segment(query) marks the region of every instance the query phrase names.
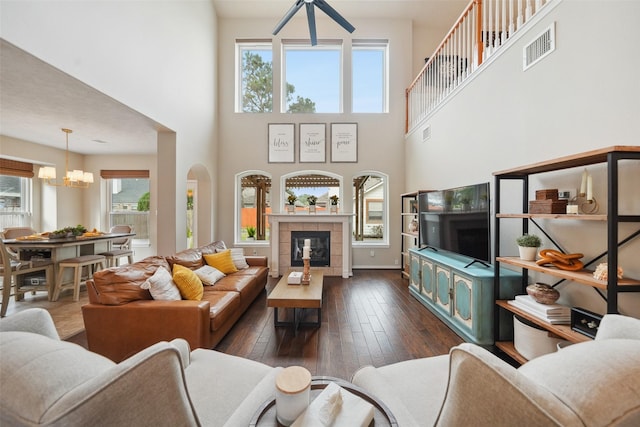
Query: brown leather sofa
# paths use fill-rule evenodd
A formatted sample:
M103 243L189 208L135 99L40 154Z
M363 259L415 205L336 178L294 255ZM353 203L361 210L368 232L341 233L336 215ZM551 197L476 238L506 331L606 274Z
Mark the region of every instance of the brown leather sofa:
M212 286L204 286L204 294L201 301L191 300L163 301L153 299L149 291L140 287L161 266L171 271L174 264L179 264L194 270L204 265L203 255L226 249L224 242L218 241L196 249L190 249L168 256L153 256L132 264L109 268L95 273L92 280L86 281L89 301L82 309L89 349L114 361L119 362L147 347L160 341L169 341L176 338L184 338L192 348L213 348L225 335L264 289L268 279L268 267L267 258L262 256L244 256L249 267L227 275Z

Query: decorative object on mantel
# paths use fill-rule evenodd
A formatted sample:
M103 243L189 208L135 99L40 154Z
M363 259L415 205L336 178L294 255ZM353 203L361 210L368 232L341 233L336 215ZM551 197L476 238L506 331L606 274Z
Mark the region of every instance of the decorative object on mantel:
M586 168L585 168L582 175L580 190L577 196L570 200L571 205L576 205L578 212L574 213L589 214L596 214L599 209L598 203L593 195L593 183L592 176L588 173Z
M533 283L535 284L528 285L526 289L528 295L532 297L537 303L548 305L553 304L557 301L560 296L560 294L556 289L551 286L547 284L541 283Z
M316 206L317 198L315 195L311 195L309 196L308 196L307 200L309 204L309 213L311 214L315 214L316 212Z
M46 166L40 167L38 174L38 178L43 179L48 185L55 186L62 186L76 188L88 188L90 184L94 182L93 174L89 172L85 172L81 170L69 170L69 134L73 132L71 129L62 128L62 130L66 135L65 169L65 175L63 178L62 182L56 181L56 169L52 166Z
M287 207L287 212L290 214L294 214L295 212L295 203L297 199L297 198L295 195L291 194L289 194L287 198L288 203L286 207Z
M560 269L570 271L576 271L581 270L584 266L583 262L579 260L585 255L579 253L565 254L559 251L551 249L545 249L540 251L540 257L542 258L535 262L541 266L551 265Z
M520 258L526 261L535 261L536 258L537 248L541 246L541 239L537 235L531 234L525 234L515 239L518 246Z
M597 280L601 280L606 281L608 280L608 263L600 263L596 268L593 274L593 278ZM617 278L622 279L624 273L622 267L618 266L617 269Z
M558 189L536 190L536 200L529 201L529 213L534 214L560 214L566 212L568 201L564 199L558 199Z
M339 197L336 195L332 195L330 198L330 212L333 213L337 213L338 209L338 205Z

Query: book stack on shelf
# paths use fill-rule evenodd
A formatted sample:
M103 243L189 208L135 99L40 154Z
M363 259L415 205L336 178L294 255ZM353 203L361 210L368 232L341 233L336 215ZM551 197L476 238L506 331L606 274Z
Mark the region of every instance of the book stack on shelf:
M517 295L514 300L507 301L508 303L533 316L551 324L571 324L571 307L560 304L543 304L536 302L530 295Z

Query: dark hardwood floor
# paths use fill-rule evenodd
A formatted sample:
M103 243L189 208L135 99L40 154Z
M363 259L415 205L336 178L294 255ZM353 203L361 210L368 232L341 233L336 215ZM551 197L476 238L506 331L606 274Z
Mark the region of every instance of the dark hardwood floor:
M352 278L324 277L322 321L321 328L301 327L296 335L291 327L273 327L273 309L266 307L266 292L262 294L215 349L219 351L240 356L275 366L285 366L298 365L306 367L313 375L326 375L349 379L358 368L364 365L379 366L410 359L446 354L451 347L464 341L409 294L407 281L401 278L399 270L355 270ZM267 293L276 285L278 279L270 278L267 287ZM315 320L315 312L311 312L309 320Z
M349 379L358 368L365 365L380 366L405 360L444 354L463 340L409 294L407 280L401 278L400 270L355 270L352 278L324 277L322 324L320 328L302 327L296 335L291 327L273 327L273 309L266 306L266 296L276 284L279 279L269 278L266 292L262 293L215 349L219 351L247 358L275 366L303 365L314 375L325 375ZM48 301L45 292L26 296L24 301L16 302L12 299L7 315L32 307L43 307L51 313L61 338L86 346L80 306L87 303L86 292L82 289L80 301L73 303L71 293L63 294L57 303ZM310 314L309 320L315 320L315 312Z

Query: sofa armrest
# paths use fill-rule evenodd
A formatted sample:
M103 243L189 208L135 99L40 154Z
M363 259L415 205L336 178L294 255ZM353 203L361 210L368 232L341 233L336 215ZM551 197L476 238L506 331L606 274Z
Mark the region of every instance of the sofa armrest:
M138 353L89 380L85 381L63 396L51 407L43 424L52 425L171 425L197 426L201 424L190 397L178 349L166 342L160 342Z
M251 255L249 256L245 255L245 259L248 265L251 266L262 266L267 267L268 265L268 258L265 256L261 256Z
M31 308L17 313L5 318L0 323L0 332L11 331L18 331L35 333L46 336L55 340L59 340L60 338L50 314L47 310L40 308Z
M159 341L170 341L176 338L182 338L186 340L191 348L210 348L210 305L208 301L192 301L188 300L172 301L140 300L117 306L110 306L99 304L86 304L82 308L89 349L118 362Z
M622 338L640 340L640 319L630 317L622 315L612 314L605 314L600 322L595 340Z

